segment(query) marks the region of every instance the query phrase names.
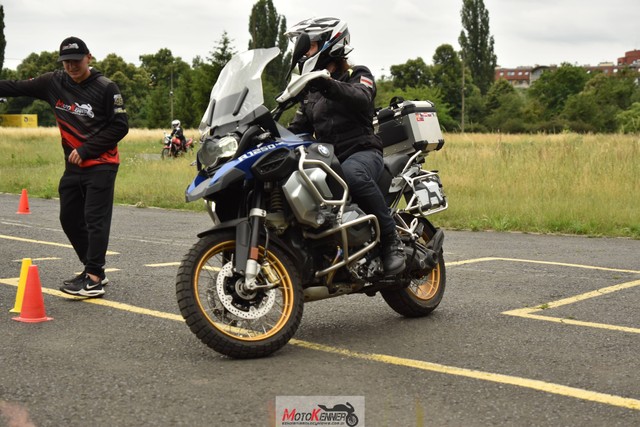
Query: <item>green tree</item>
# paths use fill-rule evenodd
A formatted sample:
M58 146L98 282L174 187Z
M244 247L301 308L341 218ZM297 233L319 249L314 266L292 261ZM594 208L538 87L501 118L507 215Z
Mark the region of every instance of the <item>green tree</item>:
M562 111L569 96L580 93L584 88L589 76L583 67L574 66L564 62L560 67L555 70L550 70L543 73L538 80L536 80L528 90L528 95L535 101L539 102L543 110L542 118L548 120L557 117Z
M632 96L636 88L635 76L623 73L615 76L609 76L602 74L597 74L586 83L584 89L578 94L572 95L568 98L563 111L563 115L569 122L569 126L576 131L615 132L618 128L617 116L632 105Z
M640 102L634 102L628 110L620 112L616 117L616 121L618 126L618 131L625 133L640 133Z
M94 62L94 67L117 84L123 96L128 115L129 123L130 127L143 127L147 124L141 113L145 100L150 90L150 84L151 80L146 70L133 64L127 63L119 56L114 53L110 53L104 60Z
M180 120L183 128L195 128L199 125L204 109L198 108L200 107L193 102L193 92L195 88L194 79L196 73L195 70L189 70L181 74L178 84L179 90L176 91L174 99L175 99L176 118Z
M248 47L249 49L278 47L281 53L280 57L275 59L268 64L265 72L266 78L275 88L282 87L291 61L290 55L284 55L288 44L288 40L284 35L286 28L286 18L278 14L272 0L260 0L253 6L249 21L249 32L251 36Z
M481 94L479 88L471 82L465 84L465 125L464 132L485 132L488 130L484 124L484 121L487 115L486 110L486 97Z
M451 45L447 44L443 44L437 48L433 58L433 85L440 90L444 102L450 106L452 116L459 120L461 112L462 98L462 63L457 53Z
M55 51L48 52L44 51L39 54L32 53L23 60L21 64L18 65L17 70L18 79L24 80L36 77L47 72L50 72L62 68L61 63L58 63L57 60L59 53Z
M433 82L433 69L427 65L421 57L408 60L405 64L393 65L390 68L390 72L395 88L404 89L408 87L415 87L430 86Z
M197 127L208 104L212 88L216 82L221 71L234 54L235 50L232 45L232 41L228 36L227 32L223 31L221 38L216 45L215 49L210 52L210 56L205 61L198 57L193 61L193 68L194 72L192 78L190 96L196 116L196 122L191 124Z
M4 12L3 5L0 5L0 72L2 71L4 64L5 51L6 45L6 41L4 33L5 24L4 23Z
M497 58L494 52L494 38L490 35L489 14L485 7L483 0L463 0L463 4L461 12L462 23L463 29L460 34L459 39L463 61L470 69L474 80L483 95L487 92L494 80L494 72L497 62Z
M487 112L491 112L496 109L500 107L502 98L507 95L511 95L515 93L515 89L507 80L503 79L499 79L492 85L486 95L486 104Z
M174 98L175 92L182 89L179 86L179 80L181 75L190 69L189 65L179 57L174 57L171 51L166 48L162 48L156 54L140 55L141 68L150 76L150 90L144 101L143 111L147 127L166 128L179 112L175 111ZM174 110L172 115L172 105Z
M523 95L514 90L501 92L498 90L494 95L492 102L492 108L488 109L489 113L483 121L487 128L493 132L520 133L528 131L528 123L526 119L526 103ZM500 88L505 88L502 84Z

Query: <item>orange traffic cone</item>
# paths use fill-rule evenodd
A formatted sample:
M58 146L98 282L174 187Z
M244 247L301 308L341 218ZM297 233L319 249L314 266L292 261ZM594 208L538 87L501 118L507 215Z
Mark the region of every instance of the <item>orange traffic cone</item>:
M32 260L29 258L23 258L22 262L16 299L14 306L9 312L16 313L20 313L24 296L28 274L29 268L32 264Z
M22 192L21 197L19 203L19 207L17 213L18 214L31 214L29 207L28 197L26 189L22 189Z
M36 323L53 320L52 318L46 316L41 286L38 269L36 265L31 265L29 268L25 290L24 297L22 304L20 316L12 318L13 320L30 323Z

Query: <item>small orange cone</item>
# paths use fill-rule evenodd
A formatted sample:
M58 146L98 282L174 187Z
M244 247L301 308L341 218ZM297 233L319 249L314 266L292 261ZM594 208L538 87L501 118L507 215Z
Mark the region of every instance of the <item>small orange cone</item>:
M19 203L19 207L17 213L18 214L31 214L29 207L28 197L26 189L22 189L22 192L21 197Z
M24 258L22 261L21 270L19 280L18 288L16 296L16 300L14 306L9 312L16 313L20 313L24 296L28 274L29 268L33 261L29 258Z
M12 318L13 320L30 323L36 323L53 320L52 318L46 316L41 286L38 269L36 265L31 265L29 268L20 316Z

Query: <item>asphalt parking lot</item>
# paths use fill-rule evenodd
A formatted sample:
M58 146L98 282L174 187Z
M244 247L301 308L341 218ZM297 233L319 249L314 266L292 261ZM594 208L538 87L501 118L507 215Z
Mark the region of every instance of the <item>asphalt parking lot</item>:
M206 213L116 206L106 272L111 281L104 298L81 301L57 291L62 281L82 269L58 224L58 200L29 199L31 215L17 215L19 195L0 194L0 418L0 425L15 426L274 426L275 400L280 396L364 396L365 414L358 425L389 426L640 426L640 240L503 233L446 231L447 290L439 308L429 318L404 319L388 308L380 297L349 296L307 304L301 326L292 342L266 359L238 361L222 357L199 342L182 321L175 298L175 275L181 258L196 240L196 233L211 226ZM38 268L49 322L26 324L11 320L22 259L29 257Z

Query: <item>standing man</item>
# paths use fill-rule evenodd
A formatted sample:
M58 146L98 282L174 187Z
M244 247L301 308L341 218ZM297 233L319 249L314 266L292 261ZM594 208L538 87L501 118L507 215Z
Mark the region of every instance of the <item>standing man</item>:
M105 258L109 240L114 196L115 180L119 165L118 143L128 132L128 121L122 96L116 84L89 66L92 57L85 43L77 37L70 37L61 42L58 61L62 62L64 69L46 73L36 78L19 81L0 81L0 96L29 96L46 101L52 106L61 135L61 141L65 156L65 170L59 184L61 225L84 267L83 272L74 278L64 281L60 290L66 293L90 298L105 295L103 287L108 281L104 272Z

